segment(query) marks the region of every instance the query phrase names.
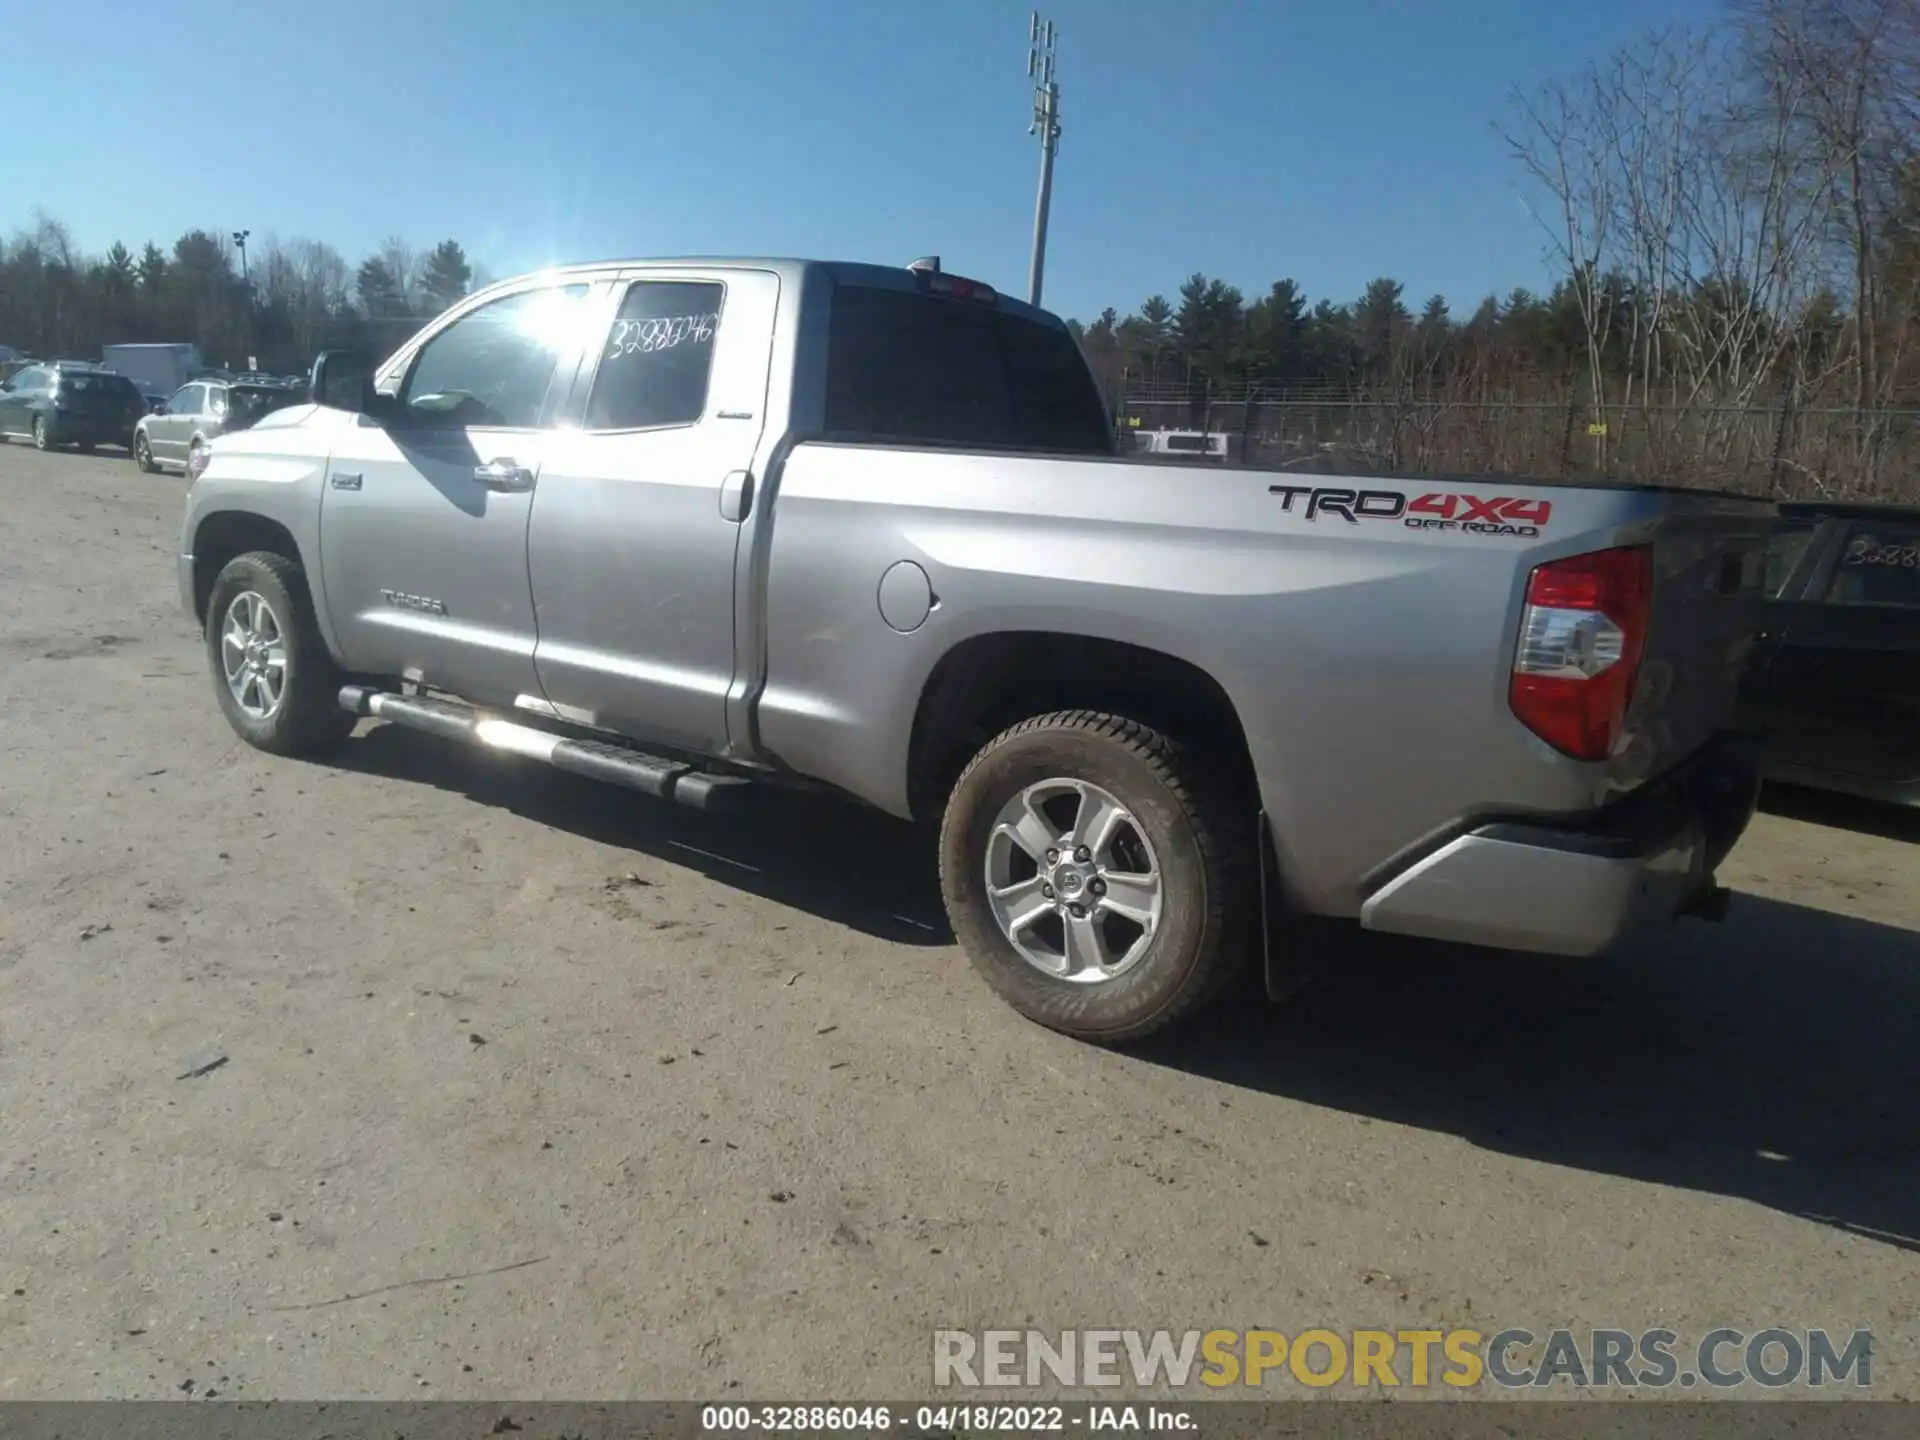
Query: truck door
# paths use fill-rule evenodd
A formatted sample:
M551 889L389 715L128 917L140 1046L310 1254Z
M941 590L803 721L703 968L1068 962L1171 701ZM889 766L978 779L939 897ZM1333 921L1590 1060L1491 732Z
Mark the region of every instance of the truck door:
M564 430L551 449L531 517L529 563L539 633L536 666L547 697L562 718L697 752L717 753L727 746L726 695L734 673L735 552L743 518L754 501L751 471L765 420L779 279L768 271L660 271L627 274L609 332L582 368L569 409L579 428Z
M554 402L577 364L591 285L534 283L455 314L403 360L391 415L342 427L332 446L321 504L321 562L328 610L347 667L356 672L413 679L477 702L505 706L540 702L533 662L535 624L527 572L527 521L554 436Z

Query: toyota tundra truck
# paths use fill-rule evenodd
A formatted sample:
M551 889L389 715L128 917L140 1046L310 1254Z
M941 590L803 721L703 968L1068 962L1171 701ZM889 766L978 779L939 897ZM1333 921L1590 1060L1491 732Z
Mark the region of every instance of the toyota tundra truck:
M789 260L632 261L557 269L497 284L459 302L382 363L336 351L315 362L310 398L195 452L178 563L180 596L203 630L218 704L241 739L280 756L324 753L367 716L709 810L765 785L819 786L937 829L941 888L954 933L985 980L1026 1017L1087 1040L1118 1045L1164 1029L1259 968L1276 998L1354 928L1559 955L1597 955L1646 922L1724 908L1714 871L1752 816L1757 757L1735 726L1772 506L1676 488L1294 474L1119 456L1098 387L1063 322L927 260L905 267Z

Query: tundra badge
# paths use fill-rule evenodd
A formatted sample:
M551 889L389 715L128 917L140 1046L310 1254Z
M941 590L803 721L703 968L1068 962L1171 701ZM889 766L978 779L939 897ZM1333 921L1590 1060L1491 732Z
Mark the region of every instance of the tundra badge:
M385 603L401 608L406 608L433 614L444 615L448 613L445 604L437 599L400 592L390 589L381 589L380 594Z

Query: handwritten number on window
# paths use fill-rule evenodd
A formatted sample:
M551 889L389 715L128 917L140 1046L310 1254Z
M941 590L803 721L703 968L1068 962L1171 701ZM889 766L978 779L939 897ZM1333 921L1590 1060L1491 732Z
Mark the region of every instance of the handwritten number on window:
M1845 562L1848 566L1897 566L1905 568L1920 568L1920 546L1879 545L1869 540L1858 540L1851 546Z
M686 344L710 344L719 319L718 311L683 316L636 319L619 319L614 322L607 359L662 352Z

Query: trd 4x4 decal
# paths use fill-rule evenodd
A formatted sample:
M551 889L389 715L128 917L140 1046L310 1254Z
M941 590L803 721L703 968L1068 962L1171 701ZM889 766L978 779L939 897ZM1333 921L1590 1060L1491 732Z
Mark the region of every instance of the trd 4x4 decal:
M1363 520L1400 520L1408 528L1428 530L1458 530L1464 533L1532 538L1537 538L1550 519L1552 502L1500 496L1489 498L1454 492L1430 492L1411 500L1397 491L1277 484L1269 486L1270 493L1281 497L1283 511L1294 512L1296 499L1305 498L1300 510L1309 521L1332 515L1356 525Z

